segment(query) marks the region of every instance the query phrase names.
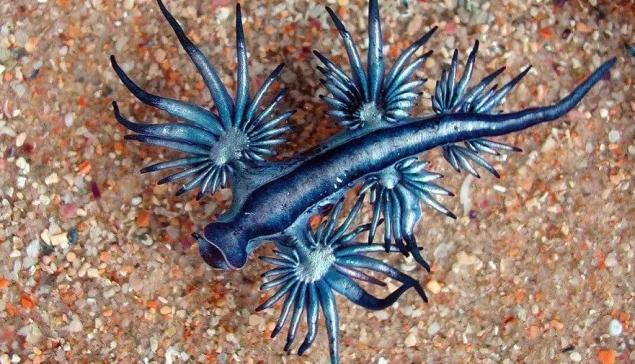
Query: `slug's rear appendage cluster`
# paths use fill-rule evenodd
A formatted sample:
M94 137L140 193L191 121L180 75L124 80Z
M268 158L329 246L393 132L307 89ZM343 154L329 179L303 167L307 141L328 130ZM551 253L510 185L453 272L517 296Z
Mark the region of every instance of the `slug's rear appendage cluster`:
M441 78L436 84L435 93L432 98L432 108L436 114L470 113L485 114L495 114L494 109L502 103L507 95L522 79L529 71L531 67L528 67L499 90L497 84L486 90L486 88L505 70L504 66L487 76L475 86L468 89L473 74L473 70L479 45L477 40L471 52L460 80L455 84L458 64L458 50L454 52L449 71L443 70ZM512 146L482 138L464 140L465 148L453 143L442 146L444 157L457 172L462 169L476 177L481 177L468 161L470 160L484 168L498 178L501 177L491 164L478 154L485 153L493 155L499 155L497 150L512 151L520 151L520 149Z
M238 59L237 92L233 100L212 66L199 49L193 44L162 2L158 0L159 7L202 76L216 106L216 113L181 101L150 94L135 84L112 58L112 66L126 87L142 102L163 110L182 121L163 124L142 124L127 120L113 102L116 120L135 133L125 138L184 152L184 158L162 162L143 168L142 172L179 169L158 183L184 181L176 195L198 188L198 198L230 185L234 197L230 209L221 214L200 233L193 233L204 261L217 269L242 269L255 248L266 242L274 243L276 257L261 257L275 267L262 275L269 280L260 288L277 290L257 310L267 309L284 298L281 314L271 336L276 336L289 321L285 350L289 352L304 314L309 328L298 354L303 354L315 340L320 310L325 319L332 363L338 363L338 316L333 291L370 310L385 309L412 287L425 302L426 296L418 280L369 255L394 252L413 257L426 270L431 270L416 241L414 231L422 215L422 204L451 217L456 216L437 200L436 196L453 196L449 191L435 183L442 175L427 170L428 163L418 160L419 155L440 147L453 168L479 176L472 162L498 177L498 173L482 155L520 149L488 139L559 118L572 109L615 63L615 58L605 62L569 95L553 106L533 108L513 113L501 113L494 111L528 72L528 68L502 87L490 86L504 69L499 69L470 88L479 43L475 43L461 77L457 79L458 53L454 53L449 69L443 71L432 98L432 115L422 117L409 115L422 93L417 91L426 79L412 80L415 72L432 52L410 60L435 32L434 27L404 51L386 73L378 1L369 0L369 51L365 69L350 33L332 10L326 9L342 38L350 63L351 75L316 50L316 55L322 64L318 69L326 77L321 81L331 95L321 97L331 108L327 113L348 129L309 151L283 161L267 160L286 140L283 135L291 128L286 122L294 111L273 113L288 90L283 89L265 105L263 100L282 71L282 65L278 66L250 98L247 52L242 26L240 5L236 7L236 43ZM387 285L378 275L399 282L399 287L384 298L376 298L365 291L362 285ZM357 202L341 224L336 223L343 210L345 194L357 189ZM359 225L354 224L367 194L372 208L370 220ZM311 217L327 215L331 215L313 231L308 227ZM374 243L383 223L383 244ZM365 242L356 241L361 233L369 233Z
M326 68L317 67L326 78L321 80L333 97L320 96L332 109L326 113L337 119L339 124L350 129L380 126L387 123L403 122L409 118L408 110L415 106L421 94L415 91L425 83L425 79L409 81L418 68L433 52L428 52L409 64L410 59L427 41L436 32L436 26L405 50L400 56L386 75L383 54L383 44L378 5L377 1L371 1L369 8L369 45L367 65L367 71L364 70L361 59L350 34L332 9L325 7L343 40L350 63L351 77L317 50L313 52Z

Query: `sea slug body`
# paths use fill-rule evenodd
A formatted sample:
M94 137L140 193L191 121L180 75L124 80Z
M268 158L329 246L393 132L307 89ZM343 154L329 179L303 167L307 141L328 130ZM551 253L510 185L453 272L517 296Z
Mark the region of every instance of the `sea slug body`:
M185 154L182 158L157 163L142 169L142 173L178 169L158 183L184 181L176 195L197 189L197 199L215 193L220 187L232 187L233 205L200 233L193 233L204 261L216 269L242 269L256 247L267 242L275 244L274 257L261 257L272 269L262 275L268 280L260 289L276 291L256 310L266 309L283 299L281 313L271 336L276 336L289 321L285 350L290 352L303 314L309 329L297 352L302 356L316 339L319 316L323 315L329 341L331 363L339 363L339 320L334 291L368 310L386 309L412 287L426 303L427 298L419 281L371 255L394 252L413 257L425 270L431 270L414 236L414 230L422 215L422 206L428 206L450 217L456 216L437 200L437 196L453 196L450 192L437 184L440 174L427 170L428 163L417 158L426 152L439 147L450 166L479 177L475 165L499 177L498 172L483 156L520 149L488 139L518 131L559 118L575 107L593 86L603 79L616 60L608 60L555 105L505 113L496 111L510 92L529 72L529 66L500 88L494 83L504 67L471 86L479 43L475 42L459 77L459 55L455 50L449 67L437 82L431 102L433 114L425 116L409 114L422 95L418 90L426 80L411 78L432 52L413 57L436 32L436 26L414 42L387 68L383 53L383 43L378 0L370 0L368 29L369 45L366 67L345 26L331 9L325 8L343 41L350 65L350 74L318 51L313 52L321 64L318 68L324 77L321 81L330 94L319 96L330 108L327 114L346 130L308 151L283 161L271 161L275 148L286 143L285 133L292 129L287 123L294 111L277 112L277 108L289 90L283 89L271 98L267 96L283 69L283 64L275 68L254 94L250 96L247 50L243 29L240 4L236 8L237 94L232 98L210 62L192 42L161 0L157 0L159 7L183 47L197 68L215 103L216 111L148 93L134 83L112 57L112 66L124 85L142 102L165 111L182 121L163 124L141 124L125 119L115 101L113 105L116 120L132 132L126 139L176 150ZM399 283L396 289L382 298L372 296L359 283L386 286L379 274ZM371 208L370 221L360 224L355 222L368 195ZM352 190L357 191L356 201L350 213L343 213L345 197ZM315 230L310 228L309 219L317 214L325 218ZM368 236L363 243L356 239L366 232ZM375 243L379 231L382 243Z

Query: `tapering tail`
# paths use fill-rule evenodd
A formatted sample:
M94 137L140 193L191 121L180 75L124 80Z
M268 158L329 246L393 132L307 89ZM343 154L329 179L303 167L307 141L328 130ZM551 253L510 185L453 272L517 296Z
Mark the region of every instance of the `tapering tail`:
M501 135L525 129L543 122L554 120L563 116L577 105L593 86L603 79L612 66L616 63L616 58L612 58L604 63L568 95L556 104L551 106L532 108L513 113L495 115L491 115L488 119L496 135Z

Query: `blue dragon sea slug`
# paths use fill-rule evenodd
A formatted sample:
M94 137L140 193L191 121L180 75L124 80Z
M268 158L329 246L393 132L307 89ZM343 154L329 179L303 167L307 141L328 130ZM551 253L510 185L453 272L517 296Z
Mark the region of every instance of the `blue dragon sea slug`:
M242 25L240 4L236 8L237 89L233 99L209 61L192 42L162 2L157 0L160 9L200 73L214 101L217 112L183 102L148 93L135 84L111 57L113 68L125 86L142 102L165 111L182 121L162 124L143 124L130 121L121 114L117 104L113 103L116 120L134 133L125 138L183 152L182 158L162 162L143 168L141 173L175 170L158 183L182 181L177 195L197 189L197 198L214 193L218 188L232 186L233 200L230 209L221 214L200 233L193 233L204 261L216 269L241 269L248 261L251 252L262 243L273 242L275 257L260 257L274 267L262 275L267 281L260 289L275 291L257 310L264 309L283 299L281 314L271 336L277 335L289 322L285 350L290 351L303 316L309 328L297 351L301 356L316 339L319 316L323 315L329 341L331 363L338 363L338 333L339 321L334 292L367 309L380 310L391 305L411 287L427 302L426 295L419 281L376 258L377 254L394 252L413 257L426 271L430 269L413 234L415 226L421 218L422 203L449 216L455 216L435 198L452 194L434 182L442 175L426 170L427 163L416 158L423 153L438 147L452 167L479 176L475 165L497 176L497 172L483 156L518 149L489 139L559 118L575 107L590 89L604 77L616 61L610 58L567 96L554 105L507 113L496 112L507 95L528 72L529 67L500 88L493 82L504 71L500 68L473 86L471 81L479 45L477 41L460 73L457 51L437 82L432 100L433 114L425 116L411 115L409 111L422 96L418 89L427 80L411 78L431 52L415 58L415 54L435 32L433 28L410 46L386 69L378 4L378 0L369 0L369 49L365 67L349 32L333 11L326 8L343 41L350 64L350 74L319 52L314 52L321 63L322 83L331 95L320 98L331 107L328 113L346 130L314 148L283 161L271 161L277 147L287 142L283 135L291 129L286 122L294 111L277 112L277 107L288 92L285 88L272 97L267 94L282 71L283 65L276 67L254 94L250 95L247 52ZM380 274L399 282L398 288L381 299L370 294L359 283L387 286ZM356 225L355 220L366 200L372 207L370 221ZM344 196L354 188L358 189L356 202L350 212L344 213ZM327 217L314 231L309 225L309 219L316 215ZM376 243L378 227L383 223L383 241ZM367 241L357 240L362 233L367 233Z

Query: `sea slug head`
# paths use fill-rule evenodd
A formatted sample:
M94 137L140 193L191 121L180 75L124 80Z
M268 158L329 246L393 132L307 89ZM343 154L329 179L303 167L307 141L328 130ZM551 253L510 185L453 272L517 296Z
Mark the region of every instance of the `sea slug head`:
M231 224L218 222L214 222L209 224L205 227L203 235L196 233L192 236L196 239L198 244L200 253L205 262L214 268L226 270L230 269L239 270L246 264L249 254L247 250L248 240L244 235L242 231Z

